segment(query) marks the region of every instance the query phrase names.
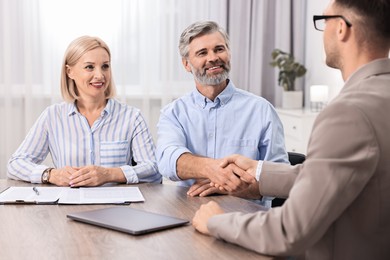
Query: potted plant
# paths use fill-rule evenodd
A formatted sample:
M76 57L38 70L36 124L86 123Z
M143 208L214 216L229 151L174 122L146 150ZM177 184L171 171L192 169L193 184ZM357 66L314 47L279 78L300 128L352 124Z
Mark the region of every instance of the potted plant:
M272 53L272 62L269 64L273 67L279 67L278 82L279 86L283 87L282 106L284 108L301 108L302 104L303 96L302 91L295 91L295 82L296 78L304 76L307 70L303 64L296 62L292 54L283 51L279 49L274 49Z

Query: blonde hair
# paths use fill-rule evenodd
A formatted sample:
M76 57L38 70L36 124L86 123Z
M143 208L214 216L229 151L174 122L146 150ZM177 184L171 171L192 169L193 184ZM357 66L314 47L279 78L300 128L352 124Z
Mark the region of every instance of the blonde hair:
M67 66L74 66L85 53L89 51L93 50L97 48L102 48L106 50L111 60L111 54L109 48L106 43L97 37L86 36L82 36L77 38L70 43L65 53L62 65L61 74L61 93L64 100L69 102L73 102L79 98L79 97L76 85L73 79L69 78L67 72ZM112 75L111 79L107 88L105 92L105 96L107 99L116 96L116 91Z

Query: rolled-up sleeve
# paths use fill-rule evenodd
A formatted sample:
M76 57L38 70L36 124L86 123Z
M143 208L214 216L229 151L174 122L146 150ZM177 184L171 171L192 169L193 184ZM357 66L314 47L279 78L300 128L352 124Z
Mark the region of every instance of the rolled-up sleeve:
M158 139L156 152L156 156L159 170L162 175L169 179L173 181L178 181L182 180L178 176L176 170L176 163L179 157L184 153L191 152L186 146L186 137L183 128L179 124L177 119L174 119L174 113L168 114L169 108L162 110L160 118L158 125Z

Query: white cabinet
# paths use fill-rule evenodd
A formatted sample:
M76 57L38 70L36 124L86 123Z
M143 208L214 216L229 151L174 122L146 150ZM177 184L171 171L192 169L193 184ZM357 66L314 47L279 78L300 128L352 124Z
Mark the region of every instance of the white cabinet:
M286 149L288 151L302 153L306 155L307 150L307 146L311 132L312 127L315 119L318 114L317 112L311 112L310 110L300 109L283 109L277 108L276 110L282 122L284 129Z

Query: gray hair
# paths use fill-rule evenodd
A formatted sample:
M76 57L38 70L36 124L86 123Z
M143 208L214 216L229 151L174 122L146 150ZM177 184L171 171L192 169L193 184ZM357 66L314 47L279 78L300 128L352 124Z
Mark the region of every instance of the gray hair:
M179 44L179 48L180 54L183 58L187 58L188 56L189 49L188 47L192 40L198 37L216 32L219 32L223 37L225 41L227 47L230 51L230 44L229 37L225 30L219 26L216 22L210 21L199 21L201 22L196 22L187 27L182 33L180 37Z

